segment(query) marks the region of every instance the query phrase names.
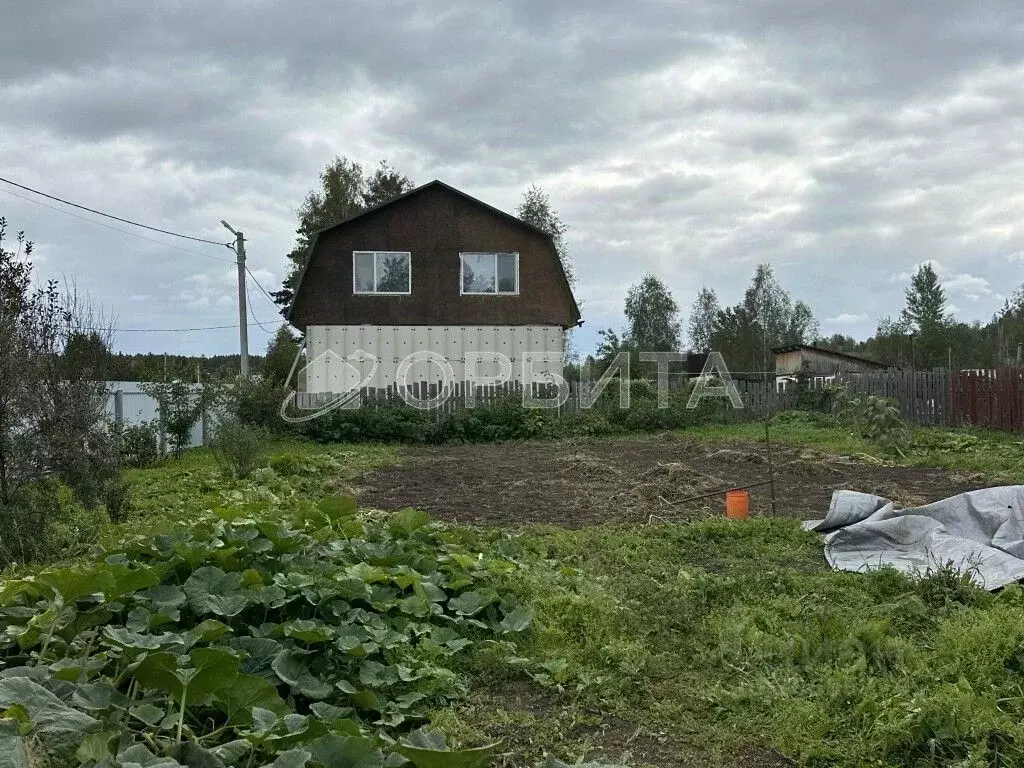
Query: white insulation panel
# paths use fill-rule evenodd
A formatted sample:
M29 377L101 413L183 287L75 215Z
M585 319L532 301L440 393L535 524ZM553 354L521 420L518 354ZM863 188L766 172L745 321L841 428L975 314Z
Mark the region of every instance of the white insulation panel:
M513 381L543 381L548 375L561 374L563 365L563 329L557 326L362 326L308 326L306 334L307 364L304 377L306 392L344 392L358 386L385 387L395 383L402 361L410 357L403 382L437 382L447 374L439 360L422 353L430 352L443 357L450 366L454 381L481 380L491 377Z

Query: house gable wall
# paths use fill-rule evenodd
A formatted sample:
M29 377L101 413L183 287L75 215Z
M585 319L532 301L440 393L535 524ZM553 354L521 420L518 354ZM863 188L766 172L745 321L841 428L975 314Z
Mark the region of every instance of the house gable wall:
M548 238L439 184L320 234L291 311L291 323L304 330L307 326L399 326L422 325L461 326L509 326L528 325L569 327L576 324L575 306ZM400 296L353 295L353 250L411 251L411 294ZM519 252L519 295L462 296L460 292L460 252Z

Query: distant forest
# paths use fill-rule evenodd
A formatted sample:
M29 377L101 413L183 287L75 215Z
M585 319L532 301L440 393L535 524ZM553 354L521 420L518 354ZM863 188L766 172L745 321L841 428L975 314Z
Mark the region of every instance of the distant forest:
M154 353L137 354L109 353L104 354L101 370L105 379L111 381L157 381L177 379L196 382L197 377L220 379L238 376L240 365L239 355L188 356ZM256 355L249 355L250 373L261 373L265 357Z

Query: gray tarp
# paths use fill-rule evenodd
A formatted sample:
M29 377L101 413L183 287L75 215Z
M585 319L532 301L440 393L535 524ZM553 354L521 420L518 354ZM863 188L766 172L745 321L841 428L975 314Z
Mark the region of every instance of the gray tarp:
M918 575L950 562L960 572L969 573L980 586L992 591L1024 577L1024 486L1018 485L976 490L920 507L895 509L892 501L881 497L847 490L835 491L826 519L804 523L805 528L825 534L825 557L833 568L856 572L887 566Z

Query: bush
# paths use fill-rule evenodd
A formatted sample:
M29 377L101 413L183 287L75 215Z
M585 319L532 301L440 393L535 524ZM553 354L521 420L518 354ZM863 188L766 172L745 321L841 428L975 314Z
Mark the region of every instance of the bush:
M145 468L153 466L160 461L159 436L159 430L156 422L145 422L139 424L115 426L114 433L118 443L121 462L125 466L136 468Z
M350 410L339 408L313 420L297 425L300 433L320 443L345 442L392 442L413 443L424 442L428 419L434 418L433 414L403 405L386 407L378 409L363 408Z
M189 446L193 426L198 423L203 414L215 404L222 394L219 388L208 382L201 385L193 384L177 379L166 382L148 382L141 385L142 390L157 401L160 418L176 454Z
M893 400L876 395L866 395L861 397L847 399L839 414L839 419L852 425L860 436L906 458L904 451L910 444L910 433Z
M263 465L268 437L265 430L234 421L225 421L217 426L211 447L225 474L240 479L246 478L256 469Z
M223 406L228 415L237 422L262 429L277 434L288 432L292 427L280 417L280 408L289 391L282 386L260 376L250 378L240 378L224 392Z
M105 491L104 504L109 520L114 523L122 522L127 516L132 507L130 486L123 480L119 479L108 484Z

